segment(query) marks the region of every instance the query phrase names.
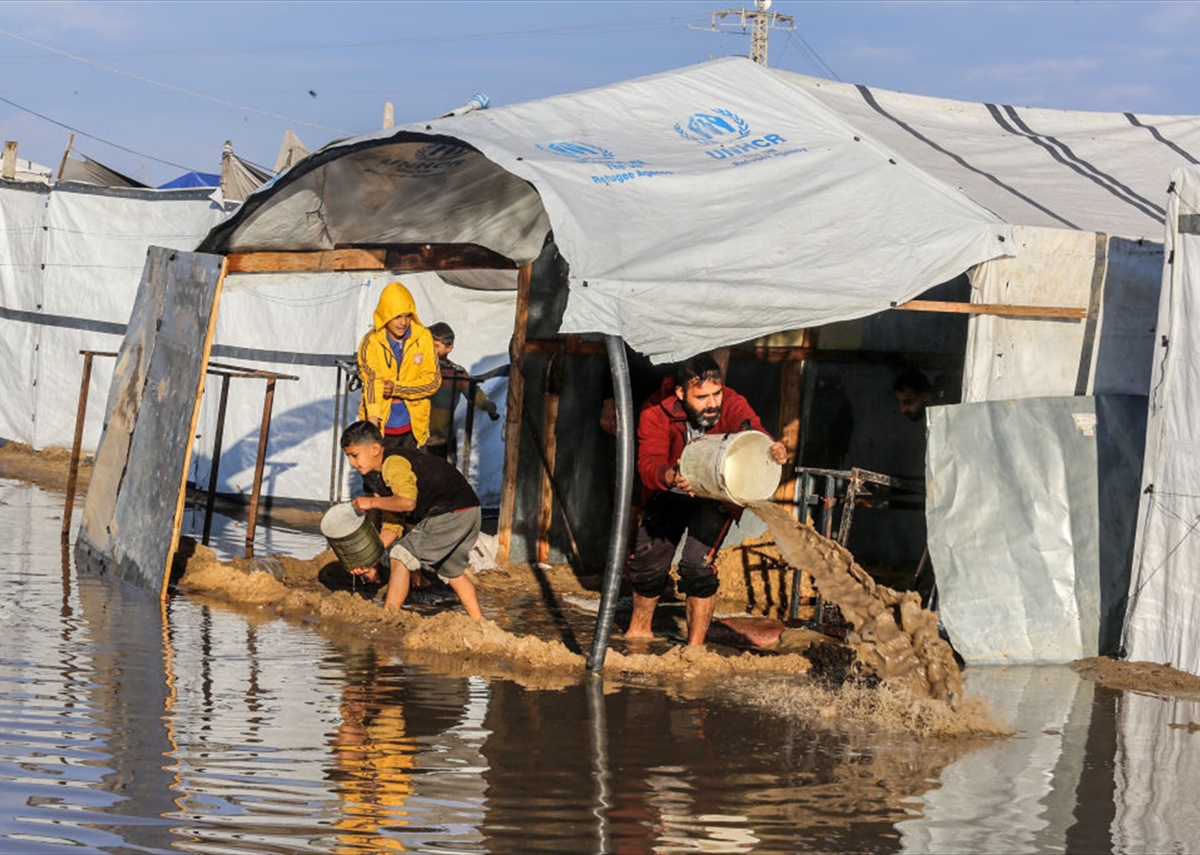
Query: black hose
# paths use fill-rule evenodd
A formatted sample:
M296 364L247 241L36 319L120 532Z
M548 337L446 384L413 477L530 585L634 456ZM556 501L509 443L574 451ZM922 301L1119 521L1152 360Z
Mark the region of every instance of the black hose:
M604 576L600 606L591 650L586 668L594 673L602 670L609 642L626 554L630 509L634 472L634 428L633 407L628 364L623 340L620 336L604 335L611 370L617 427L616 462L614 480L614 501L607 562Z

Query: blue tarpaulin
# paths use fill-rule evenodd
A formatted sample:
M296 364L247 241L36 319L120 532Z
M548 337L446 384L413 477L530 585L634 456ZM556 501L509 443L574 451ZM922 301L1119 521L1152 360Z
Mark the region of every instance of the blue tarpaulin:
M193 171L182 175L165 184L159 185L157 189L178 189L202 187L218 187L220 183L220 174L212 174Z

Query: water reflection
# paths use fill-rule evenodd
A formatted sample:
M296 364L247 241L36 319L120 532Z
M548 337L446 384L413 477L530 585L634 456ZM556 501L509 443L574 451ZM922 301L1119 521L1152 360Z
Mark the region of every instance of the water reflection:
M725 852L1194 851L1200 847L1200 759L1194 749L1200 714L1197 702L1107 692L1064 668L972 668L969 682L1018 733L1012 738L968 750L879 733L834 734L721 699L701 684L662 689L590 678L538 690L536 678L484 680L463 663L418 668L394 652L277 619L266 610L238 610L193 598L173 597L164 610L139 592L90 574L77 575L59 546L60 500L28 485L0 480L0 580L9 594L0 605L0 851L376 852L381 851Z

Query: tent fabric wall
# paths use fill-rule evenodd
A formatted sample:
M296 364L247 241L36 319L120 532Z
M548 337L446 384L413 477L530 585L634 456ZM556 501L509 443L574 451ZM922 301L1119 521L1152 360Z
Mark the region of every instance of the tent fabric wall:
M1154 351L1154 325L1161 279L1162 244L1059 229L1013 227L1018 255L981 264L970 272L973 303L1085 308L1089 317L1080 320L981 315L971 317L964 372L963 402L1052 396L1098 394L1147 394Z
M807 92L857 128L1009 223L1160 240L1165 216L1162 198L1171 169L1200 162L1200 116L1165 116L1056 110L959 101L900 93L776 70L772 73Z
M813 326L877 312L954 277L978 262L1012 253L1008 227L967 197L862 133L800 88L745 59L729 58L588 91L405 126L327 146L259 192L201 245L205 251L297 250L419 242L475 242L523 264L537 255L548 227L570 267L569 296L560 332L615 334L659 362L789 329Z
M6 404L0 417L0 435L39 447L70 447L73 440L83 349L115 352L120 346L150 244L187 248L225 214L200 191L155 192L66 183L32 193L10 184L0 188L0 211L6 222L2 252L9 260L1 273L0 343L6 366L1 378ZM98 440L104 416L105 393L111 381L112 360L98 359L94 364L84 445L93 450Z
M1142 491L1138 514L1137 537L1124 638L1125 653L1132 660L1166 663L1189 673L1200 674L1200 587L1195 570L1200 563L1200 454L1200 422L1194 414L1200 409L1200 341L1195 334L1200 318L1200 168L1193 167L1173 172L1167 209L1169 226L1164 247L1169 262L1164 267L1156 336L1159 345L1153 367Z
M42 265L48 186L40 183L6 183L0 191L0 358L4 368L0 373L0 398L6 403L0 409L0 436L32 444L34 433L37 327L29 321L38 317L41 300Z

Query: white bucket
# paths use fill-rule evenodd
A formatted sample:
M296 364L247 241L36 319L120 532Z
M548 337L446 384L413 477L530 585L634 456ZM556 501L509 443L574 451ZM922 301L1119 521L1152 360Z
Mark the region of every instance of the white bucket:
M744 505L771 498L781 479L782 467L771 458L769 451L774 442L770 437L758 431L744 431L739 433L706 435L695 438L684 447L678 469L696 495Z

